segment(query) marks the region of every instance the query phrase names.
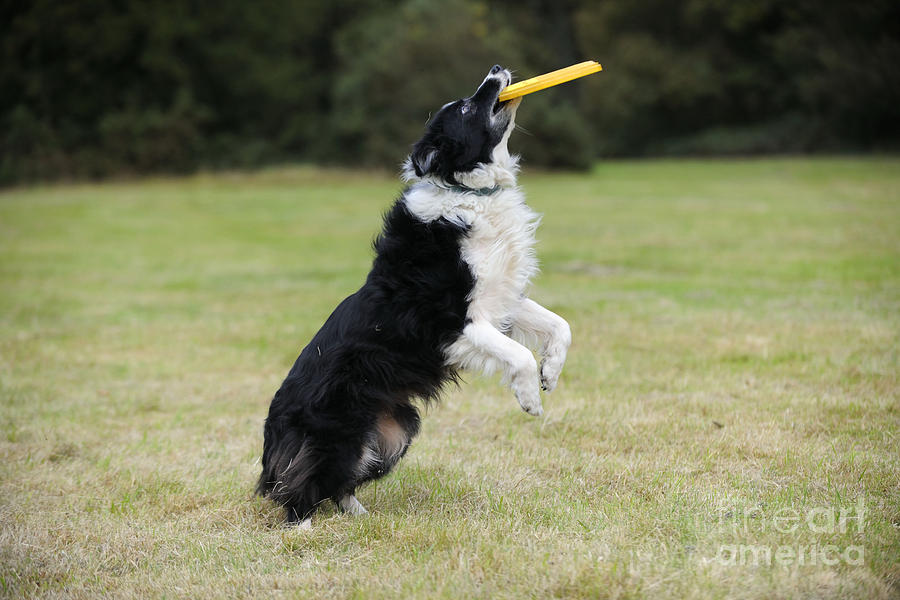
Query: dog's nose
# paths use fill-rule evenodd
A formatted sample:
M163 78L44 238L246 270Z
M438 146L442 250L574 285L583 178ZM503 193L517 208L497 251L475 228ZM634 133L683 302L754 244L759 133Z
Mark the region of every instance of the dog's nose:
M502 70L501 66L497 64L495 64L491 69L489 74L494 75L498 73Z

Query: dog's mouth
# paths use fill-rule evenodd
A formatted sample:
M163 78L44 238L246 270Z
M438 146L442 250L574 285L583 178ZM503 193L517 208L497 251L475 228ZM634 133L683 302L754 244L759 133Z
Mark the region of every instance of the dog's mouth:
M508 105L510 101L509 100L501 102L498 97L493 106L492 115L496 115Z
M509 106L511 100L501 101L499 100L499 96L505 88L509 86L512 82L512 78L509 72L504 70L503 75L505 75L505 84L502 84L500 88L497 92L498 96L494 103L492 111L492 115L497 115L501 111Z

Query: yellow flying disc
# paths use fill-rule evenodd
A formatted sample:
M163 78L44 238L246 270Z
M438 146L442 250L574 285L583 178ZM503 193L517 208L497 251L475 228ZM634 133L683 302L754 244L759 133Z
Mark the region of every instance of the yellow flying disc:
M499 101L504 101L529 94L598 72L602 70L602 66L597 61L586 61L571 66L534 77L508 86L499 94Z

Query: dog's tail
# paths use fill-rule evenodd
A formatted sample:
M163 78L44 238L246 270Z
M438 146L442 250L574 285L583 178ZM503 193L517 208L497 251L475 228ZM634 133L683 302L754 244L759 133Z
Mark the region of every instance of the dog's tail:
M268 497L285 507L287 521L300 521L307 517L321 500L315 475L318 469L321 455L313 450L311 442L294 428L278 428L267 420L265 428L265 444L262 462L263 468L256 489L257 494Z
M264 438L264 450L262 460L262 471L256 489L257 494L275 499L280 495L280 490L286 487L295 488L305 482L311 473L313 465L309 464L310 454L308 444L295 428L277 428L270 420L266 420Z

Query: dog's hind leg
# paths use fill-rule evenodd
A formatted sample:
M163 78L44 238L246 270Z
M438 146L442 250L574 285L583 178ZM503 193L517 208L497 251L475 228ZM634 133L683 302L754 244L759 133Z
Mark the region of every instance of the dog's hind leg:
M303 502L284 506L285 512L285 525L290 526L294 526L300 529L311 529L312 525L312 513L315 509L315 505L309 506Z
M539 352L542 358L540 374L542 388L549 392L555 388L563 367L571 341L571 331L567 322L561 317L533 301L526 298L522 303L518 312L514 315L510 335L522 344L539 344Z

